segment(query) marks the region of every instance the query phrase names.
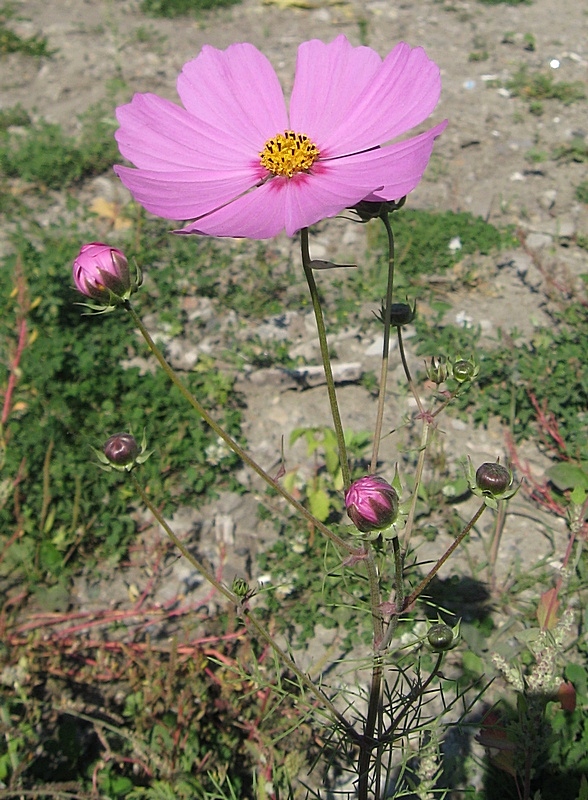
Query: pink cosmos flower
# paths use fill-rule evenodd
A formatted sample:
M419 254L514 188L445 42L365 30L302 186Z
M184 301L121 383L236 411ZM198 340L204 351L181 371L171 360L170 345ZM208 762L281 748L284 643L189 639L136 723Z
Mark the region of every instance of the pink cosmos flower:
M175 220L194 220L180 232L260 239L273 237L285 228L288 235L363 201L399 200L418 185L430 157L435 138L445 129L446 121L412 138L388 144L425 120L435 108L440 94L439 67L420 49L400 42L384 60L369 47L353 47L342 34L329 44L314 39L300 45L288 113L279 80L266 57L249 43L234 44L222 51L206 45L195 59L184 65L176 86L184 108L150 93L134 95L131 103L116 109L120 128L115 135L122 155L137 168L115 166L116 173L141 205L156 215Z
M368 475L355 481L350 485L345 494L345 506L348 515L360 532L366 532L382 530L393 524L397 517L399 499L396 490L384 479L378 476Z
M123 252L106 244L93 242L82 246L73 264L73 278L77 289L87 297L102 302L108 302L114 297L123 297L131 292L132 282L127 259Z

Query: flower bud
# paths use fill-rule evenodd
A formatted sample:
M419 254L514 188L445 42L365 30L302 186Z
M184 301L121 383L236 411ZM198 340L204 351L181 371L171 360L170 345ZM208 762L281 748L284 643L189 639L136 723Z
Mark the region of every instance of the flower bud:
M460 384L472 381L476 378L479 373L479 367L473 358L468 359L459 359L452 364L452 377Z
M247 599L252 595L251 591L248 584L245 580L241 578L235 577L232 584L232 590L235 595L242 600Z
M352 483L345 494L345 504L348 515L359 531L363 533L385 529L392 525L397 518L399 501L397 492L387 481L378 476L365 476Z
M102 304L113 305L113 301L127 299L136 287L138 281L132 280L127 259L122 251L102 243L93 242L83 245L73 265L73 276L76 287L83 295Z
M112 435L106 442L103 447L103 452L109 463L118 468L127 468L133 464L141 452L138 444L135 438L131 434L122 432Z
M492 462L483 463L477 470L475 478L477 487L483 492L487 492L494 496L502 495L511 485L513 481L512 473L506 468L498 463Z
M427 634L427 639L428 643L433 650L437 652L441 652L451 649L454 644L454 640L455 636L454 631L450 626L444 623L439 623L431 626Z
M405 325L413 321L415 314L416 306L412 308L406 303L393 303L390 308L391 324L394 326L400 326Z
M428 379L434 383L439 385L447 380L449 372L449 368L445 357L441 356L439 358L433 357L432 358L430 363L425 365Z
M372 219L380 218L385 214L390 213L401 208L405 204L406 196L397 201L373 201L363 200L350 208L357 213L360 218L361 222L367 222Z

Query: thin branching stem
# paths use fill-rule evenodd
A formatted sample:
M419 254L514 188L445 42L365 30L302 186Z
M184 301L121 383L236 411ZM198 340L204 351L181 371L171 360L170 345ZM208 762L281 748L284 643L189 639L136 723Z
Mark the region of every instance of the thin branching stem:
M347 451L330 359L325 323L318 291L313 272L309 248L308 228L302 228L301 233L301 247L302 263L310 294L317 327L317 331L325 376L332 419L338 445L340 463L344 488L348 488L351 481Z
M356 548L335 534L300 503L276 480L269 475L215 420L179 378L155 343L138 315L127 300L125 306L144 338L151 351L169 378L196 412L240 459L256 473L269 486L289 503L294 509L323 535L331 541L339 548L351 554L356 553Z
M384 406L386 397L387 381L389 362L389 352L391 325L391 314L393 298L395 261L394 236L389 217L389 213L384 210L380 217L385 227L388 239L388 271L386 297L384 303L384 315L383 319L384 327L383 347L377 409L374 430L373 445L370 469L370 474L376 474L378 457L383 421Z
M472 518L437 562L426 576L413 591L405 601L404 608L410 608L416 600L426 588L442 566L471 530L477 522L486 508L486 504L483 502Z

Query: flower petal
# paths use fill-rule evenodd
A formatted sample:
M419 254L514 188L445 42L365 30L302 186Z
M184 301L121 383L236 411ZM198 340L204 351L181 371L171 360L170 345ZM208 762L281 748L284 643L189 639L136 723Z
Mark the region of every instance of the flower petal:
M153 214L172 220L183 220L192 219L213 212L219 207L234 200L257 184L258 178L250 170L222 172L192 169L165 172L142 169L138 170L116 165L115 172L137 201Z
M412 48L404 43L398 44L382 62L378 55L368 48L351 46L344 36L340 36L328 45L314 39L299 46L295 81L290 106L291 125L296 130L309 136L325 156L348 154L381 145L406 132L426 119L438 103L441 87L439 68L427 56L422 48Z
M196 233L220 237L263 239L274 237L284 229L286 193L284 189L288 179L281 178L271 180L212 213L197 220L183 229L173 232L178 233Z
M152 94L134 94L132 102L117 108L116 113L120 126L115 135L121 154L139 168L158 170L192 167L221 168L227 166L244 165L257 156L258 149L254 146L244 147L244 141L219 131L204 123L176 104Z
M178 92L185 107L194 117L220 132L223 138L228 137L247 146L253 146L255 152L259 152L267 140L288 127L288 118L282 89L275 72L267 58L250 43L237 43L222 51L210 46L204 46L199 55L184 66L177 83Z
M361 180L365 180L370 176L376 181L380 181L380 186L362 199L373 202L380 202L384 200L399 200L414 189L419 183L428 164L436 137L440 135L448 124L446 120L433 128L415 137L369 152L341 159L341 163L347 172L347 179L352 182L353 174L357 171Z

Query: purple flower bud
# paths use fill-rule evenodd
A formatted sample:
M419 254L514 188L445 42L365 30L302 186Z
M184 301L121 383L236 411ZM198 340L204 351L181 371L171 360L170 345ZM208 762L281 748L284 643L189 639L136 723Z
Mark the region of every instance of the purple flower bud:
M135 461L141 452L137 442L131 434L122 432L112 435L106 442L103 447L104 454L109 463L118 468L131 466Z
M503 494L513 484L513 477L511 472L506 468L498 463L490 462L485 462L476 470L476 483L479 489L494 496Z
M345 497L345 504L348 515L360 532L365 533L372 531L382 530L389 527L397 519L399 498L395 489L385 480L378 476L366 476L353 482L346 492Z
M133 288L127 259L121 251L102 243L93 242L83 245L73 265L73 276L76 287L83 295L99 302L112 303L113 297L121 299L128 298Z

